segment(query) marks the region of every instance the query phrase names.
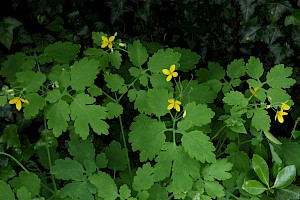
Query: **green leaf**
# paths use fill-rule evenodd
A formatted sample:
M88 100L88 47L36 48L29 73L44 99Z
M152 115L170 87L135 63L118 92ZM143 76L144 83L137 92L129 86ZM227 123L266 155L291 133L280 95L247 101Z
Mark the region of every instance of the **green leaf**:
M205 190L208 195L213 198L220 197L221 197L225 196L224 187L221 185L216 181L206 181L204 182L205 188Z
M45 49L44 52L47 56L60 63L63 63L68 64L72 61L76 60L78 54L80 50L80 45L76 44L72 44L71 42L56 42L56 43L48 45Z
M280 145L273 145L275 150L275 151L286 165L295 165L297 170L297 173L299 176L300 172L300 160L298 159L300 154L300 146L298 142L286 142L279 146Z
M102 95L102 89L96 86L97 85L93 85L89 87L88 90L89 94L94 97L98 97L98 96Z
M254 154L252 160L252 165L254 170L261 181L269 187L269 168L265 160L260 156L256 154Z
M270 51L271 51L273 55L275 60L274 61L275 64L279 64L279 63L283 62L283 60L294 55L294 51L293 50L290 46L290 45L286 43L282 44L278 43L274 43L276 44L269 45Z
M264 135L272 142L275 144L279 145L283 144L281 142L268 131L263 131Z
M248 103L248 99L246 98L245 97L241 92L235 91L231 91L230 93L226 93L224 99L223 97L223 101L227 104L232 106L236 106L247 107Z
M176 52L172 49L169 48L165 50L161 49L159 50L151 57L150 58L148 62L148 68L151 72L156 73L162 73L162 69L169 69L171 65L175 64L176 65L176 69L178 69L179 65L178 63L180 59L181 56L180 53Z
M277 199L293 199L295 200L300 199L300 187L299 187L295 185L291 185L287 187L282 189L276 190L276 195Z
M66 88L70 86L71 82L71 74L69 65L65 64L61 65L56 65L52 68L51 72L48 76L48 77L52 84L57 84L59 88Z
M285 167L277 174L276 179L274 185L273 184L272 188L282 189L287 187L288 186L295 180L296 176L296 169L295 165L290 165Z
M277 88L289 88L297 82L293 79L288 77L292 75L292 72L293 68L289 67L284 68L284 66L283 64L279 64L279 65L274 66L268 73L266 77L267 81L267 83L270 87Z
M185 192L191 189L193 184L193 179L195 179L199 178L200 173L199 172L200 167L198 163L195 159L190 158L188 154L183 150L183 147L179 146L174 146L174 144L169 143L169 144L165 146L165 149L169 155L171 159L171 163L173 159L172 173L172 177L171 175L172 182L167 186L167 190L170 192L179 193ZM169 163L165 163L169 161L170 160L161 160L161 158L157 158L156 160L158 163L155 167L161 168L167 165L167 169L169 170Z
M8 55L6 61L4 61L0 69L0 75L1 75L6 78L5 81L9 83L15 82L17 72L18 72L21 70L22 66L26 59L27 55L21 52L19 52L17 53L12 55Z
M27 188L23 186L17 190L17 196L19 200L32 200L31 194L27 189Z
M268 25L264 28L261 28L258 32L259 37L260 41L264 42L270 45L274 43L279 38L284 36L284 35L281 31L281 29L277 26L272 25Z
M53 89L55 90L48 91L46 98L45 96L45 100L46 100L51 103L53 103L59 100L61 97L62 96L60 90L58 89Z
M116 68L116 69L120 69L121 64L122 60L122 59L121 55L122 56L119 51L116 50L112 52L109 54L110 61L112 66Z
M72 182L67 184L62 188L61 188L59 192L59 196L63 198L70 197L73 199L84 200L94 200L94 195L92 195L96 193L96 187L90 183L86 181L81 182L75 181Z
M247 181L243 184L242 189L243 189L249 193L253 195L257 195L261 194L268 189L261 183L255 180L249 180Z
M245 63L243 59L238 59L233 60L229 65L228 63L227 70L227 74L231 79L235 78L239 78L244 75L245 75L246 70Z
M185 49L177 47L173 48L174 51L180 53L181 57L179 62L180 66L180 70L186 72L191 70L194 69L200 60L201 57L196 53L191 51L190 49Z
M184 119L181 121L188 121L192 123L193 125L198 126L202 126L210 123L214 115L214 113L211 109L206 106L208 105L200 104L196 105L196 104L197 103L193 102L188 104L184 107L186 107L185 112L186 110L186 115Z
M91 176L89 178L90 183L91 183L96 186L98 190L97 195L98 197L103 198L107 200L114 200L119 196L117 187L113 179L107 174L103 172L99 171L98 173Z
M0 174L1 180L5 181L6 182L10 179L16 176L17 175L14 169L9 165L5 167L1 167L0 170ZM0 192L1 190L1 185L0 187ZM0 193L0 198L1 196L1 191Z
M243 151L234 150L236 151L232 153L231 152L229 157L227 157L229 162L231 162L233 164L232 171L248 171L250 169L249 160L250 160L247 154Z
M279 105L281 105L281 103L285 102L291 99L291 97L284 89L276 88L269 88L267 91L268 100L269 100L271 104L274 104L274 106ZM289 102L288 103L289 105Z
M83 93L79 93L81 94L77 94L70 106L71 112L71 119L75 121L74 123L75 131L78 134L84 139L86 139L90 133L89 128L89 124L93 130L98 134L108 134L108 131L109 125L104 121L101 119L105 119L107 114L106 109L106 108L99 105L94 104L96 100L88 95Z
M97 45L97 46L101 46L102 45L102 41L101 37L105 34L102 32L92 32L92 35L93 43Z
M24 186L33 196L38 196L40 192L41 182L41 181L37 175L33 173L27 173L23 171L21 171L18 177L13 178L10 182L10 185L15 189L13 190L17 190Z
M212 163L216 161L215 154L212 152L215 151L215 148L210 140L210 138L201 131L194 131L187 133L183 133L182 139L181 139L184 150L189 154L191 158L195 158L201 162L203 163L206 161L210 163Z
M155 200L164 199L168 199L168 192L167 192L165 187L164 187L160 184L158 183L154 183L156 184L152 185L151 189L147 191L149 191L149 199L154 199L152 200L157 199Z
M65 159L59 159L55 161L55 165L52 167L51 172L57 179L68 180L75 180L79 181L84 180L84 176L83 173L85 172L83 168L82 164L81 164L75 160L69 159L71 158L66 157Z
M165 142L165 140L166 136L165 136L164 132L166 128L165 124L154 119L152 119L146 116L141 114L134 118L135 123L134 121L130 127L129 138L129 142L132 143L132 150L135 151L139 150L140 152L140 161L142 162L147 160L147 159L151 160L159 153L162 146Z
M0 199L7 200L15 200L15 196L11 189L9 184L6 183L2 180L0 180Z
M20 139L19 141L18 126L15 124L9 124L7 125L6 125L0 137L0 142L6 144L6 149L13 148L20 148L21 146ZM2 177L1 178L2 180Z
M251 78L258 79L263 75L264 70L263 65L260 61L259 58L251 57L250 56L250 60L249 58L247 65L246 63L246 67L247 71L246 72Z
M229 179L232 177L231 173L227 172L230 171L232 168L233 164L228 162L227 159L217 159L216 162L209 165L207 165L203 168L202 173L204 175L204 179L209 181L213 181L214 179L219 180L224 180Z
M10 48L13 42L14 30L15 29L18 27L22 25L23 24L14 18L10 17L5 17L0 23L0 41L7 49L11 49Z
M106 86L111 89L112 92L121 91L124 86L124 82L125 82L123 78L120 75L116 74L104 74L104 79L107 83Z
M118 117L122 114L124 109L123 108L119 103L111 102L109 102L106 106L108 115L107 117L108 119L112 119Z
M252 124L250 124L258 130L258 131L262 130L265 131L269 131L270 127L271 120L269 115L267 111L262 109L256 108L254 111L254 115L252 119Z
M131 195L131 191L129 187L125 184L121 186L119 190L120 196L120 198L121 200L125 200L130 199Z
M75 157L73 158L82 164L83 164L85 160L92 161L96 160L95 159L95 149L92 143L86 140L73 139L72 137L72 139L69 143L69 147L68 150L70 154L71 155Z
M94 59L93 59L84 58L80 60L75 62L71 68L71 87L75 90L84 90L85 88L86 87L94 85L94 81L96 78L99 71L98 67L99 65L98 61Z
M70 120L69 113L70 115L70 111L69 104L65 101L61 100L56 103L48 106L46 112L46 117L48 120L47 124L49 129L53 129L53 134L57 137L61 135L63 131L66 131L68 126L68 121Z
M289 11L292 7L289 1L284 1L280 2L274 2L267 4L267 11L269 12L268 15L271 19L272 22L274 22L278 21L285 12Z
M130 43L127 48L127 49L129 53L128 56L130 60L136 67L140 67L146 62L148 58L148 54L146 48L141 44L139 40L135 40L132 45Z
M124 171L127 167L127 153L125 149L123 148L121 148L121 144L120 143L113 140L105 150L105 154L108 161L108 168L113 170Z
M254 24L256 25L252 25L245 28L245 30L243 30L242 36L240 40L240 42L245 43L251 41L256 41L257 36L259 32L260 29L261 31L261 26L256 23Z
M247 22L253 14L255 10L255 8L257 4L253 3L254 2L256 1L254 0L241 0L237 1L240 3L240 8L244 17L244 20Z
M149 162L148 162L142 166L143 167L137 169L136 174L133 180L133 188L137 191L139 192L143 190L147 190L151 188L151 187L154 183L154 179L153 174L154 171Z
M156 88L148 90L147 94L148 98L147 99L148 107L150 108L150 112L154 114L158 117L162 116L168 113L169 112L167 108L169 103L168 104L168 99L170 99L172 98L172 94L170 93L165 89L159 89Z
M16 74L17 80L20 84L21 82L20 86L23 87L26 92L37 92L41 89L40 88L46 80L46 76L40 72L39 71L35 73L36 72L30 71L26 71L24 72L20 72Z
M167 82L166 80L166 76L163 74L152 74L150 77L150 82L153 88L162 89L167 89L169 92L173 92L174 91L173 87L173 83L171 82Z
M189 81L185 80L183 81L181 81L181 87L184 88L184 91L178 91L178 89L176 86L176 92L181 93L182 98L181 99L182 105L185 105L189 103L194 101L198 104L202 104L213 103L217 96L217 94L213 91L211 90L209 86L208 87L205 83L199 84L198 85L198 81L194 80Z
M208 80L214 80L212 79L220 80L224 79L224 78L226 74L224 68L218 63L212 62L208 62Z
M26 95L26 99L28 100L29 104L24 104L27 106L24 109L24 115L25 119L29 119L34 117L38 114L39 110L42 110L46 104L45 98L41 97L38 93L30 93Z
M108 161L104 152L103 152L99 154L97 154L95 163L97 167L101 169L102 168L106 168L108 163Z

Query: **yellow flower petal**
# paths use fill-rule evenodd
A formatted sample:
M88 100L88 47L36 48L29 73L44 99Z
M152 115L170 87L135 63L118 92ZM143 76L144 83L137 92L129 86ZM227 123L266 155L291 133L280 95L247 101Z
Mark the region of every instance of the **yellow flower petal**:
M169 104L170 103L174 103L174 99L168 99Z
M170 66L170 71L171 73L175 71L175 65L174 64Z
M114 41L115 40L115 36L110 36L108 40L110 43Z
M177 77L178 75L178 73L177 72L173 72L172 75L173 77Z
M112 45L113 46L110 42L108 45L109 50L110 49L112 49Z
M22 106L21 101L17 101L16 104L16 108L19 112L21 110Z
M101 46L101 48L105 48L108 44L108 42L103 42Z
M281 109L284 110L289 110L290 108L289 104L288 106L285 102L283 104L282 102Z
M168 69L164 69L162 70L163 74L168 75L170 75L170 71Z
M9 101L9 104L15 104L19 101L18 97L15 97Z
M101 38L104 43L105 41L107 44L109 40L108 39L106 36L102 36Z
M172 79L172 75L171 74L167 76L166 81L168 82Z
M181 105L181 102L177 100L176 99L175 104Z
M179 104L176 104L175 102L175 108L177 112L180 112L180 108Z
M169 104L167 108L169 110L171 110L174 106L174 104Z
M284 117L284 115L288 115L288 113L283 111L282 108L279 112L278 110L275 116L275 121L276 119L281 123L285 122L284 121L283 115Z

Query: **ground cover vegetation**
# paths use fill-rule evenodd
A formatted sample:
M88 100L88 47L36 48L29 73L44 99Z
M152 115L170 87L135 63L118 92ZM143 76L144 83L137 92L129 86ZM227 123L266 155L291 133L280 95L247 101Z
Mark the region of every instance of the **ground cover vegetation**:
M1 58L0 83L0 199L14 200L45 199L80 200L105 199L138 200L151 199L221 199L255 200L262 199L300 199L300 165L299 93L300 3L295 1L269 0L212 0L208 1L186 0L105 0L100 3L92 0L23 0L2 2L1 11L4 17L0 20L0 52Z

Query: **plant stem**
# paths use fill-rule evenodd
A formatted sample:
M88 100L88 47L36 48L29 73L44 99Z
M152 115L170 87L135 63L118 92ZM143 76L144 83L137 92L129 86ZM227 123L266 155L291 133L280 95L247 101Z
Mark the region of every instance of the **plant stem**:
M18 160L11 155L4 152L0 152L0 154L7 156L14 160L26 173L30 173Z
M46 148L48 160L50 171L51 173L52 165L52 164L50 152L48 143L46 140ZM57 193L57 189L55 180L53 174L51 174L51 179L53 186L55 195ZM48 138L48 130L45 115L44 118L44 123L46 134L46 138Z
M122 135L122 139L123 139L124 146L126 153L127 162L128 168L130 174L131 180L132 178L132 173L130 163L130 158L129 158L127 145L124 131L122 121L121 114L119 117L119 121Z
M218 131L211 139L212 140L214 140L220 133L222 131L227 127L225 125L221 127Z

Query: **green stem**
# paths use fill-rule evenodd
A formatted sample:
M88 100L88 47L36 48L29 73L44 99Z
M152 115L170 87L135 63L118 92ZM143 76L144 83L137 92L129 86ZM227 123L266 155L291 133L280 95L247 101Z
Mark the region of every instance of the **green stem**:
M46 148L48 160L50 172L51 172L52 169L52 164L50 152L48 143L46 140ZM56 183L54 177L55 176L51 173L51 180L53 185L54 191L55 195L56 194L58 190L57 191ZM44 118L44 123L46 134L46 138L48 138L48 130L45 115Z
M218 136L222 130L223 131L226 127L225 125L221 127L218 131L211 139L212 140L214 140L217 136L218 138Z
M11 155L4 152L0 152L0 154L7 156L14 160L26 173L30 173L18 160Z
M132 173L130 164L130 160L129 158L127 145L124 131L122 121L121 114L119 117L119 121L121 129L122 137L124 145L124 146L126 153L127 162L128 168L130 174L131 180L132 178Z

